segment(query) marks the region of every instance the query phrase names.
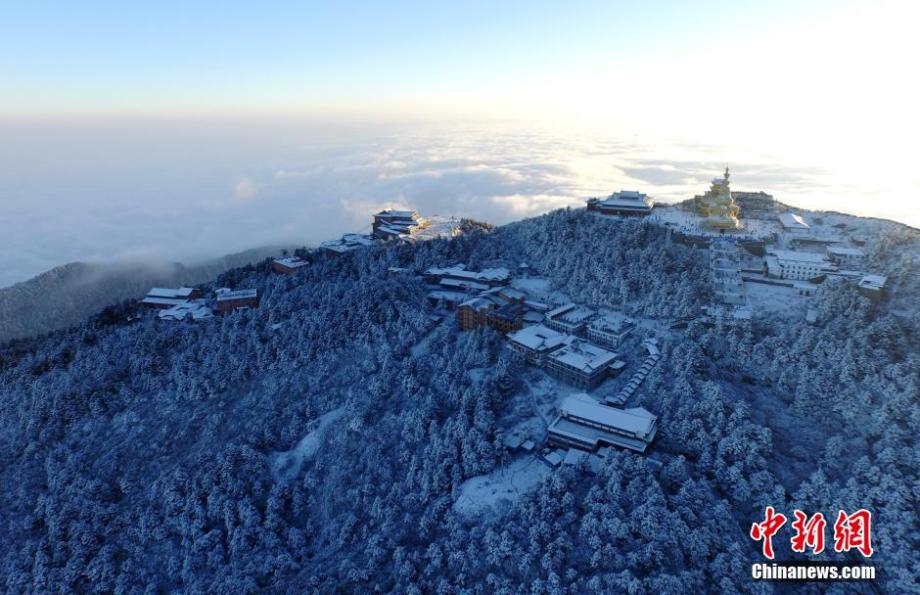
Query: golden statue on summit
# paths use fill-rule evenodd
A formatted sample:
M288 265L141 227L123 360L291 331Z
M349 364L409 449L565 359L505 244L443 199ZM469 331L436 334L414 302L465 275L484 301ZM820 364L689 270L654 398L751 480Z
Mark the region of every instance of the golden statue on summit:
M730 174L727 166L723 178L714 178L710 188L705 194L694 196L694 205L697 214L704 218L703 225L707 227L719 229L736 229L740 226L738 218L739 208L732 197L729 180Z

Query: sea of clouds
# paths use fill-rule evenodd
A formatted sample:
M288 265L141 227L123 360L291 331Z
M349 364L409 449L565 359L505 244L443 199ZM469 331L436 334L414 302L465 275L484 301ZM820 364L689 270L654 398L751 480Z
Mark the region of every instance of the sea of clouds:
M84 118L80 120L0 122L0 287L19 282L60 264L80 260L173 260L188 263L257 246L289 243L312 245L345 232L366 230L372 213L384 207L412 207L425 214L470 217L499 224L566 206L583 206L585 198L621 189L640 189L665 202L677 201L701 192L729 164L735 189L769 191L782 201L810 208L826 208L900 218L866 198L867 189L837 184L830 172L808 164L793 166L752 150L650 139L640 135L504 122L447 123L277 118L246 119L214 118L111 120Z

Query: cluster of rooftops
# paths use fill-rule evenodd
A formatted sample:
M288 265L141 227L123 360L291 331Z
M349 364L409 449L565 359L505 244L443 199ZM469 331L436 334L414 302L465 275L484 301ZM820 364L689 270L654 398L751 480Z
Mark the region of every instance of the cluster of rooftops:
M460 233L459 225L455 220L437 216L423 217L416 211L410 210L386 209L374 214L370 233L346 233L340 239L325 241L320 244L321 248L330 254L342 254L381 242L392 241L404 241L411 242L442 237L450 237Z
M242 289L232 290L228 288L220 288L215 290L213 299L205 299L199 289L190 287L168 288L153 287L140 302L140 306L158 310L158 318L163 320L180 321L191 320L196 321L205 320L213 318L215 309L220 313L225 314L239 309L259 307L259 295L257 289Z
M526 292L509 286L512 274L504 267L471 271L462 265L429 268L424 274L426 280L438 287L428 294L432 303L456 310L459 330L488 326L505 333L511 349L522 359L567 384L586 390L596 387L606 378L619 374L626 365L615 350L634 327L634 322L626 316L600 315L591 309L572 303L552 306L530 299ZM547 430L550 442L561 446L593 451L606 444L644 452L655 435L657 418L642 408L621 409L611 403L603 404L586 394L562 400L558 415Z

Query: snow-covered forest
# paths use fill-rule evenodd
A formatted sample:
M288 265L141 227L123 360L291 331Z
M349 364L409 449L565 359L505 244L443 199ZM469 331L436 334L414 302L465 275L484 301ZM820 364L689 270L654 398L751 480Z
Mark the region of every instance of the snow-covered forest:
M763 560L748 532L767 504L786 511L872 510L877 588L892 593L918 592L918 433L920 429L920 317L917 309L898 311L860 296L853 284L829 279L815 297L822 324L813 327L775 315L708 326L695 321L662 345L666 355L645 380L638 399L661 419L654 459L623 450L608 458L597 476L561 466L519 501L473 517L453 508L463 482L502 465L501 433L509 405L498 384L521 371L501 335L488 328L460 334L450 319L433 326L421 279L387 273L389 266L417 269L459 262L471 267L528 265L578 302L654 319L697 317L710 292L703 252L668 243L661 229L646 221L605 219L580 211L563 210L487 231L411 245L390 243L336 257L301 249L310 264L291 276L272 274L269 261L225 273L205 288L258 287L262 305L204 323L165 323L149 316L128 323L134 302L111 307L80 327L0 347L0 530L1 590L10 593L249 593L262 592L613 593L769 592L790 587L750 581L750 562ZM892 300L920 292L903 254L920 250L918 233L895 225L871 255L874 268L898 280ZM868 586L842 583L811 588L843 593ZM786 560L799 557L780 539L774 545ZM281 474L273 463L297 458L298 464ZM844 559L829 551L821 559Z

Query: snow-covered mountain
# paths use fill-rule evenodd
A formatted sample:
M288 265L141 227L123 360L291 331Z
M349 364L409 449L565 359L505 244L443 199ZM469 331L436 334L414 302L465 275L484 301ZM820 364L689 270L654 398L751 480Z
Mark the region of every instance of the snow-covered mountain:
M92 263L76 262L56 267L31 279L0 290L0 341L37 335L73 326L106 307L124 300L143 296L150 287L159 285L172 286L206 282L225 270L246 265L279 253L283 248L274 246L253 249L188 266L177 263L141 261L132 262Z
M812 299L820 324L808 325L788 308L758 312L750 319L706 319L699 314L711 297L706 251L670 242L662 228L646 220L605 218L580 210L563 210L501 227L416 244L388 243L338 255L299 250L309 263L290 275L274 274L268 263L228 271L200 287L207 296L216 287L259 289L261 305L208 321L168 323L125 303L74 328L0 347L0 588L5 592L272 592L609 593L770 592L772 585L750 581L750 563L764 560L748 532L769 504L791 516L794 507L831 518L841 509L871 508L880 590L913 591L918 567L916 506L920 317L890 305L918 292L918 278L905 274L903 253L920 254L920 234L894 224L867 249L879 273L901 277L886 300L871 302L850 282L829 279ZM653 336L662 354L630 401L658 415L659 432L646 455L614 449L592 470L580 465L545 467L539 460L546 422L561 399L576 390L515 358L502 334L487 327L460 333L452 312L436 311L427 298L430 287L414 271L458 263L468 268L507 267L532 299L573 302L631 317L636 331L618 351L631 367ZM507 449L506 437L524 431L538 443L532 454ZM773 544L786 560L794 557L785 534Z

